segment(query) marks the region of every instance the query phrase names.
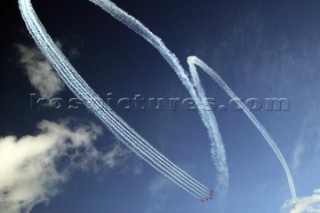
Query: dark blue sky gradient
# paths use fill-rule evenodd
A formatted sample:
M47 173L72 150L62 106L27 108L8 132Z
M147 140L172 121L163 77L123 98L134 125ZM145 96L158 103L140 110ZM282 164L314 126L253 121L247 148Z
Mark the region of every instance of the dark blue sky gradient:
M187 69L186 58L190 55L196 55L217 71L238 96L245 99L255 97L261 100L271 97L290 99L290 111L272 112L264 110L254 112L278 144L292 170L297 189L298 196L308 195L319 186L319 169L314 167L320 160L316 145L320 138L319 129L320 119L318 115L320 80L320 43L319 16L320 2L315 0L305 1L292 0L272 1L227 0L173 1L134 1L116 0L116 4L139 20L164 41L168 48L176 54L183 66ZM141 94L145 97L190 97L174 72L155 49L144 40L88 1L34 0L34 6L42 22L52 37L62 42L64 51L81 75L103 99L110 91L118 97L132 97L136 94ZM174 184L161 179L161 175L143 162L143 172L137 176L119 171L79 172L73 175L68 183L60 187L62 192L47 205L41 204L32 209L32 213L45 213L128 212L132 213L175 212L219 212L216 201L204 204L194 199ZM216 114L225 145L230 174L230 190L225 202L225 212L271 213L278 212L285 200L291 197L282 167L260 134L243 113L231 110L221 111L217 109ZM22 67L18 63L19 57L14 46L18 43L34 45L20 16L17 4L11 0L7 8L2 8L1 35L1 73L0 84L1 108L0 130L1 136L13 134L19 136L36 133L35 124L44 119L55 121L68 117L92 121L101 125L95 117L83 112L30 110L29 94L35 92L30 85ZM211 187L215 186L216 171L210 157L207 133L197 113L182 108L176 111L125 111L116 107L115 111L153 145L174 162L200 181ZM208 96L216 99L218 104L227 104L229 100L225 93L203 73L199 71ZM307 146L299 161L303 162L299 168L292 167L295 147L299 142ZM105 128L103 133L96 145L100 150L114 142L109 131ZM150 194L149 187L157 181L165 185L155 194ZM70 57L68 50L75 48L79 51L79 57ZM74 96L67 90L57 95L66 99Z

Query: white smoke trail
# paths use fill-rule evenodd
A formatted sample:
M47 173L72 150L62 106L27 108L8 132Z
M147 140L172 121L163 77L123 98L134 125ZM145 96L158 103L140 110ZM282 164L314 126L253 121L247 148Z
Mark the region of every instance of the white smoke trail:
M219 75L200 59L195 56L189 56L187 60L188 62L190 71L196 87L198 87L202 97L206 97L202 87L200 81L198 74L196 70L196 65L198 66L210 76L229 96L233 101L234 99L237 104L244 112L252 122L265 139L281 163L284 170L286 174L290 189L293 200L296 200L296 193L294 184L293 179L288 166L284 157L275 142L267 131L247 107L241 100L240 98L235 95L235 94L223 80Z
M183 84L186 88L197 105L200 110L203 102L195 89L193 84L190 80L185 70L184 70L176 56L167 48L160 38L155 35L139 21L124 11L109 0L88 0L99 6L119 21L135 32L149 42L153 46L157 49L164 58L174 70ZM202 120L206 127L208 131L209 137L211 141L211 153L213 160L218 172L218 189L224 197L228 189L229 175L224 146L222 139L215 116L212 112L203 112L201 109L199 112Z
M206 99L205 93L201 84L194 65L194 61L203 68L205 67L208 73L227 93L230 97L234 99L239 106L244 109L244 111L266 140L272 149L282 165L286 174L290 189L292 198L294 201L296 198L296 194L292 176L285 160L281 152L276 144L269 134L262 125L249 110L231 90L223 80L214 71L201 61L195 57L189 57L188 61L193 83L191 81L177 58L165 45L160 38L155 35L147 28L143 24L108 0L88 0L96 4L135 32L144 38L159 51L164 58L172 67L198 106L201 118L205 126L207 127L209 136L211 140L211 153L220 176L218 178L218 183L223 191L227 189L229 177L224 146L222 140L214 114L211 111L201 110L203 107L208 108L209 104ZM212 73L207 70L212 70Z
M118 116L110 111L110 107L105 104L92 90L78 74L74 68L70 64L65 57L55 45L45 30L34 11L30 1L26 0L20 0L19 3L22 15L31 34L39 47L49 60L58 72L61 77L74 93L84 102L86 106L94 112L102 121L120 140L157 170L166 176L189 193L198 198L201 198L208 194L209 189L205 187L180 169L157 151L140 136ZM150 149L152 153L150 155Z
M31 34L39 47L56 69L61 77L73 92L77 96L85 103L110 130L114 134L125 144L153 167L191 194L197 197L194 193L206 193L208 189L180 169L152 147L151 145L140 136L117 115L109 111L109 106L104 103L78 74L65 57L55 45L45 30L34 11L29 0L19 0L22 15ZM199 109L200 116L208 131L209 137L211 141L211 153L218 172L218 187L222 192L226 192L228 188L229 176L225 151L221 136L216 119L212 111L200 110L209 105L205 97L205 93L200 83L194 64L204 67L208 70L212 70L194 57L188 58L192 79L190 80L187 74L176 57L165 45L160 38L156 36L147 28L143 24L108 0L89 0L99 6L111 15L148 41L152 45L155 47L174 70L183 84L187 89L197 105ZM293 200L296 196L293 181L291 175L284 158L273 140L264 128L242 102L237 101L237 104L242 107L249 118L255 125L267 141L277 156L286 172ZM237 97L220 77L212 71L208 73L228 94L231 97Z

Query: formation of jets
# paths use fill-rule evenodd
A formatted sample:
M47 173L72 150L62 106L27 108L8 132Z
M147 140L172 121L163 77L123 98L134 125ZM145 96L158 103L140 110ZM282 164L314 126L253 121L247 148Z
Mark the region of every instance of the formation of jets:
M209 190L209 197L202 199L201 198L201 202L206 202L213 199L213 190Z

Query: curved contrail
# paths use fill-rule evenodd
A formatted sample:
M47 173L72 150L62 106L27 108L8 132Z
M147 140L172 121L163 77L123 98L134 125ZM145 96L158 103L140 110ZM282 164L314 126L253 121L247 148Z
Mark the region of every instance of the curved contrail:
M22 15L30 32L38 46L73 93L106 125L110 131L114 134L128 147L153 167L189 193L198 198L208 195L209 189L197 181L170 161L163 155L154 148L123 120L116 114L110 110L110 108L89 86L81 77L54 43L39 20L31 4L30 0L19 0L19 4ZM210 107L197 73L195 65L200 67L214 80L219 84L231 98L238 98L223 80L214 71L198 58L189 56L188 61L191 76L184 70L176 56L167 48L160 38L155 35L147 28L143 24L108 0L88 0L100 7L122 23L142 37L158 50L163 57L175 71L177 75L192 97L197 105L201 119L207 129L211 144L211 153L213 160L218 172L218 189L224 194L227 192L229 179L229 175L224 146L214 112L202 109ZM249 110L240 100L235 99L237 104L241 107L266 140L280 161L286 173L289 185L291 191L292 199L297 199L292 177L286 162L277 145L262 125Z
M186 88L197 105L199 109L201 108L203 102L197 93L192 82L191 82L187 73L181 65L175 54L170 51L165 45L160 38L155 35L146 27L139 21L117 6L112 2L108 0L89 0L100 7L107 12L116 19L141 36L153 46L158 50L163 57L174 70L182 83ZM211 155L218 172L218 180L217 178L218 185L217 189L221 192L222 196L227 193L229 180L229 175L224 146L222 139L215 116L212 112L205 112L202 110L199 110L200 116L202 120L208 131L208 134L211 141Z
M275 142L267 131L248 108L241 100L240 98L235 95L235 94L230 88L216 72L212 70L209 66L200 59L195 56L189 56L187 60L192 77L194 80L194 84L198 89L201 93L201 97L206 97L197 72L196 69L196 65L200 67L204 71L227 93L232 100L234 100L237 104L244 112L252 122L265 139L279 160L282 166L285 171L289 185L293 201L296 200L296 193L294 184L293 179L288 166L284 157Z
M115 4L108 0L89 0L99 6L115 18L144 38L159 51L164 58L172 67L198 106L201 118L205 126L207 127L212 146L211 151L215 164L220 175L218 178L218 182L222 188L227 188L229 176L227 167L225 151L221 135L219 131L215 116L212 111L200 110L204 107L208 108L209 104L206 100L206 96L199 80L195 83L195 76L192 70L196 71L194 66L191 66L193 61L203 68L206 67L206 71L227 93L230 97L235 99L237 104L243 109L245 113L257 128L266 140L283 166L289 185L292 197L292 199L296 199L296 194L292 176L285 160L277 145L263 126L240 100L220 77L219 75L201 61L195 57L189 57L188 59L189 67L192 77L191 81L177 58L165 45L162 41L140 22L115 5ZM209 68L212 72L208 72Z
M157 170L192 195L200 199L209 196L209 189L200 183L175 165L155 149L145 140L139 135L115 113L111 111L109 106L103 102L101 98L93 91L72 66L63 54L56 46L48 34L38 18L31 4L30 0L19 0L19 5L23 19L25 20L27 27L38 46L51 63L60 76L75 95L82 100L85 105L102 121L117 138L144 160Z

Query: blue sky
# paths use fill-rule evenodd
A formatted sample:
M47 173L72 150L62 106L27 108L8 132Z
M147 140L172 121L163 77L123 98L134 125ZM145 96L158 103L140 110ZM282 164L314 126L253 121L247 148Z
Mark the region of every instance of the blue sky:
M151 167L116 139L99 120L84 109L77 111L68 110L64 104L61 111L44 105L38 110L30 108L31 97L58 98L68 100L75 97L63 83L42 56L29 36L18 9L17 3L13 2L2 14L5 20L1 25L1 63L0 94L2 98L0 129L0 210L6 212L56 213L73 212L135 212L139 213L176 212L287 212L292 213L319 212L320 195L319 190L320 117L317 110L319 106L320 32L318 28L320 3L316 1L191 1L139 1L135 2L117 0L116 4L138 19L163 40L169 49L177 55L183 67L187 68L186 57L196 55L216 71L241 99L257 98L263 105L262 110L252 111L275 140L287 161L295 183L298 199L295 205L284 209L285 204L291 197L286 177L280 163L264 139L242 111L235 111L224 91L202 72L198 71L208 97L214 98L219 105L223 104L229 107L225 111L218 108L215 112L225 147L230 177L228 194L224 199L217 194L212 202L202 203L194 198ZM100 9L87 1L49 1L33 1L35 9L48 31L82 76L102 98L106 99L108 93L113 93L116 99L125 97L132 98L138 93L145 97L186 98L190 96L173 71L153 47ZM156 111L148 108L144 111L124 110L122 106L112 106L119 115L158 150L196 179L213 189L217 187L217 172L210 155L210 143L207 132L197 112L180 105L177 110ZM290 103L290 110L266 111L267 98L286 98Z

